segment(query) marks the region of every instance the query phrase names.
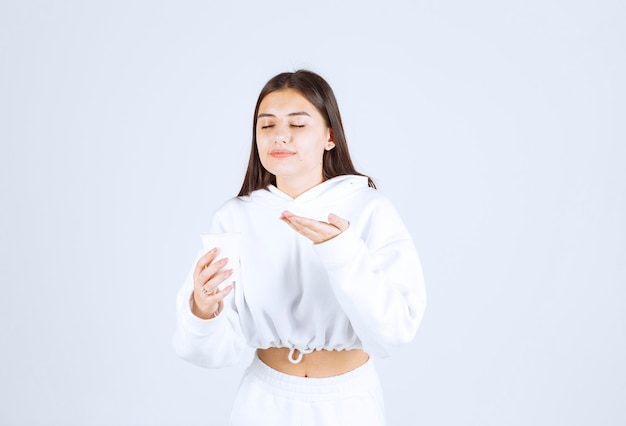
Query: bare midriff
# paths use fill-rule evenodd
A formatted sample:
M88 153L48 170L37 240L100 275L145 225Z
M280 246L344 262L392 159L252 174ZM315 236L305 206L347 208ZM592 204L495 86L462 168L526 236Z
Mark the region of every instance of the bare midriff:
M331 350L321 350L302 355L302 360L295 364L289 361L290 352L290 348L269 348L267 349L257 349L257 354L260 360L273 369L289 375L314 378L324 378L331 377L346 373L360 367L368 361L369 357L367 353L360 349L344 350L339 351ZM298 356L298 350L294 351Z

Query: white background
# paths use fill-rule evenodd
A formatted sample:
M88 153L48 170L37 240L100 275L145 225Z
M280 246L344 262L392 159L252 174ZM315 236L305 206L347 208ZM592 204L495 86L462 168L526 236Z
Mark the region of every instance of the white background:
M306 67L323 74L336 91L355 163L394 201L415 238L425 271L430 304L415 342L392 359L378 361L391 425L626 425L626 128L626 3L620 0L300 2L267 0L222 2L198 1L1 1L0 6L0 282L0 425L224 425L244 365L220 370L203 370L176 358L169 343L175 327L174 299L216 207L239 190L249 151L253 107L262 85L276 73Z

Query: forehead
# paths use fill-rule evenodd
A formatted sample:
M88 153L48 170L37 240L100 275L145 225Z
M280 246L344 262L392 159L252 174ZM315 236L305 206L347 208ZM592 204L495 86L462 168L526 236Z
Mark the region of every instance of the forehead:
M311 115L315 114L320 115L315 106L306 99L299 91L292 89L282 89L270 93L264 97L259 106L259 113L270 113L275 115L279 115L302 111L307 112Z

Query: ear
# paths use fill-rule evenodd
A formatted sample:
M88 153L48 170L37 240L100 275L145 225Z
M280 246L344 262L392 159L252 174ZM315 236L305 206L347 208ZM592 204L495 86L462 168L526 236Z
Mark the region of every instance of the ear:
M333 129L329 129L329 137L327 142L325 146L325 150L328 151L332 150L336 145L333 131L331 130Z

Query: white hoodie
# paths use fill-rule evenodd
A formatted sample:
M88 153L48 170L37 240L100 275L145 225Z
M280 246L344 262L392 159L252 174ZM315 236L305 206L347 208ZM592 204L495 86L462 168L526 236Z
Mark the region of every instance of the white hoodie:
M237 362L246 344L255 348L285 347L305 353L320 349L339 350L359 348L374 356L389 356L395 347L408 343L414 338L426 305L426 296L421 266L411 237L390 201L378 191L368 187L367 177L347 175L329 179L293 199L273 186L228 201L214 214L209 233L236 232L243 234L241 261L241 280L236 283L235 290L226 298L223 311L215 319L203 320L193 315L190 308L193 280L191 272L177 296L178 326L173 342L177 355L197 365L214 368L233 364ZM326 221L330 212L350 221L350 228L334 238L321 244L314 244L278 219L285 209L297 215Z

